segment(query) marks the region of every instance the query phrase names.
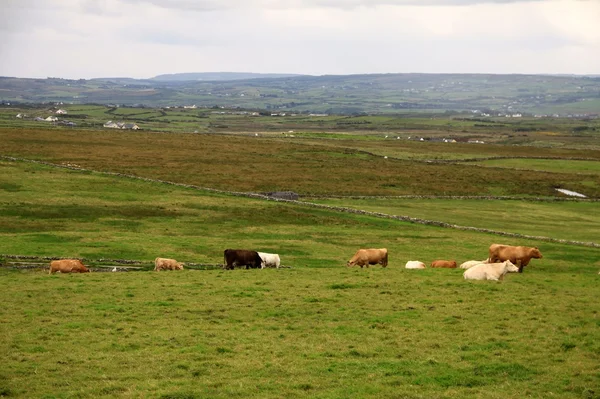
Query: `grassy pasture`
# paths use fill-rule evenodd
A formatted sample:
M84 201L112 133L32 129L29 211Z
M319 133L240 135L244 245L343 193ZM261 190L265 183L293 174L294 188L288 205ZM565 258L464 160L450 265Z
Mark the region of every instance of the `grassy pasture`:
M600 161L592 161L574 160L570 161L566 160L530 159L499 159L497 160L489 160L478 162L476 163L483 166L510 168L528 169L531 170L555 172L562 172L567 171L569 172L600 175Z
M397 256L393 266L402 266L410 258L429 260L451 256L459 260L486 258L488 245L499 237L437 228L357 215L347 215L323 209L304 208L293 205L229 196L129 179L111 177L94 173L73 171L20 162L0 162L0 200L0 236L2 240L2 253L23 255L121 259L151 260L158 256L176 257L188 262L207 263L222 263L224 248L247 247L286 254L284 263L294 266L333 267L344 265L358 247L380 247L384 243ZM589 229L589 222L577 220L573 228ZM434 248L420 245L423 241L436 243ZM456 241L468 243L463 246L456 246ZM531 241L522 245L537 244Z
M503 283L465 282L459 270L404 270L406 259L430 260L451 256L463 260L485 256L487 246L499 238L488 234L456 231L304 207L222 195L147 182L72 171L19 162L0 162L0 238L2 253L152 260L157 255L172 256L185 261L220 262L225 247L246 247L278 252L292 269L262 270L102 273L48 276L46 271L21 271L1 268L3 310L0 314L0 352L4 361L0 373L0 395L8 397L81 398L114 397L185 398L279 397L488 398L556 397L595 398L600 390L600 329L598 296L599 249L522 241L523 245L539 244L545 258L533 261L523 274L508 275ZM359 246L384 246L390 248L389 268L347 269L343 264Z
M596 226L600 225L600 204L596 202L535 202L507 200L474 200L432 199L422 200L398 198L344 199L308 199L308 201L329 205L346 207L393 215L408 216L445 222L462 226L468 226L527 235L542 236L558 239L600 243L600 238Z
M331 144L337 141L326 140L326 144L294 142L283 139L237 136L174 134L141 132L57 130L0 129L0 154L42 160L57 163L74 163L90 169L125 173L227 190L260 192L290 190L303 194L374 195L401 195L412 194L435 195L511 195L556 196L555 187L562 187L594 197L600 197L600 175L582 176L571 172L553 173L532 171L525 173L511 170L487 168L476 165L432 164L401 159L385 159L380 156L372 156L351 148L346 148L344 142L338 146ZM441 147L431 145L421 150L442 153ZM502 146L492 146L502 153ZM452 151L453 147L445 146L446 151Z

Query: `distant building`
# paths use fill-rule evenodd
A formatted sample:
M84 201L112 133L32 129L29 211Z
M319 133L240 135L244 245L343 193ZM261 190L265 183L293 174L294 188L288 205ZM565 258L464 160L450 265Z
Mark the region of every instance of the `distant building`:
M128 129L135 130L139 130L140 128L137 124L133 123L125 123L127 124L123 124L122 129Z
M104 122L103 127L108 128L120 128L118 124L117 123L112 121L109 121L105 123Z
M105 123L104 122L103 127L107 128L124 129L125 129L137 130L141 128L136 124L134 123L129 123L117 122L109 121Z
M58 118L54 116L49 116L43 120L50 122L54 122L58 121Z
M67 111L63 109L57 109L59 110L55 111L55 114L59 114L62 115L67 114Z

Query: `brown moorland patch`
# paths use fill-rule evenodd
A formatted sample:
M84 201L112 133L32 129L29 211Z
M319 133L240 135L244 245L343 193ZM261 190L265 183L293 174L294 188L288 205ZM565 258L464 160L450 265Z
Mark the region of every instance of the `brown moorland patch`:
M0 129L0 154L46 161L59 164L75 164L88 169L115 172L233 191L260 192L279 190L292 190L302 194L377 195L512 195L555 196L555 187L562 187L594 197L600 196L600 176L580 176L574 173L527 172L480 167L475 165L433 164L404 160L387 159L362 153L356 150L315 144L309 145L271 138L215 135L170 134L146 132L65 131L53 130Z

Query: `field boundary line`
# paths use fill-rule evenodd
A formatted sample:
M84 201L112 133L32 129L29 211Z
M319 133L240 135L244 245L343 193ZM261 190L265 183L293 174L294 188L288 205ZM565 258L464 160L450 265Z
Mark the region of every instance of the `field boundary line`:
M474 227L457 225L444 222L398 215L393 215L344 207L324 205L306 201L275 198L263 194L242 192L228 191L180 183L113 172L91 170L76 166L55 164L43 161L32 160L5 156L0 155L0 159L33 163L72 170L96 173L109 176L113 176L164 184L227 195L265 200L270 201L300 205L315 208L330 210L343 213L348 213L401 221L417 224L447 228L465 231L472 231L508 237L558 243L569 245L582 246L600 248L600 244L593 242L574 241L542 236L535 236Z
M305 195L304 198L319 199L428 199L433 200L437 199L452 200L505 200L509 201L512 200L536 202L600 202L600 199L596 198L585 198L551 197L546 198L540 197L521 197L499 196L445 196L423 195L410 195L388 196L358 196L352 195L348 196L334 195Z

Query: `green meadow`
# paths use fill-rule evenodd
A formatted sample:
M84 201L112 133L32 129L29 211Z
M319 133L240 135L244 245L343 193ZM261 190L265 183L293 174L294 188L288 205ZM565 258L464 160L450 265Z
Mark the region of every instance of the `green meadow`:
M600 248L411 223L298 203L280 202L226 192L255 193L293 189L304 201L553 239L600 243L598 201L538 201L565 197L554 189L561 186L600 199L598 121L557 120L482 122L446 118L365 116L281 117L212 114L212 110L111 108L92 105L71 105L68 114L79 123L76 129L17 120L12 110L0 112L0 299L4 305L0 314L0 398L138 398L179 399L210 398L544 398L600 399ZM538 246L544 258L532 260L523 273L508 274L502 282L464 281L461 269L405 270L406 261L486 259L491 243ZM280 254L284 269L226 271L219 268L226 248L252 249ZM350 268L344 266L358 248L387 247L390 255L388 267ZM47 275L51 257L82 258L93 273ZM408 141L415 133L485 138L486 144ZM141 132L105 130L97 127L107 119L148 123ZM151 272L153 260L160 255L186 263L184 272ZM509 196L510 200L399 198L404 195ZM141 268L113 273L102 267L120 260L137 261ZM463 160L509 156L518 158L459 163ZM43 116L49 110L33 107L26 112ZM66 169L72 164L88 170Z
M444 222L461 226L467 226L533 236L541 236L557 239L600 243L600 236L596 228L600 223L599 203L595 202L548 202L505 200L441 199L386 198L354 199L345 198L314 199L307 198L312 202L334 206L340 206L392 215L413 217Z
M3 310L0 317L2 367L0 371L0 395L6 397L73 398L147 397L152 398L310 397L321 398L519 398L526 397L597 398L600 391L599 248L509 239L488 234L453 230L229 195L91 172L74 171L24 162L1 161L0 166L0 235L2 253L35 256L81 257L92 266L101 258L150 261L157 256L169 256L185 262L221 263L224 248L250 248L279 253L286 268L261 270L187 270L176 272L139 271L48 276L47 270L1 268ZM539 246L545 258L532 261L523 274L510 274L500 283L464 281L461 270L405 270L405 261L451 258L461 261L485 257L490 242ZM389 268L348 269L344 265L357 248L384 245L391 251ZM591 229L587 221L575 220L572 228ZM556 214L565 225L573 213ZM499 227L509 230L511 220Z

